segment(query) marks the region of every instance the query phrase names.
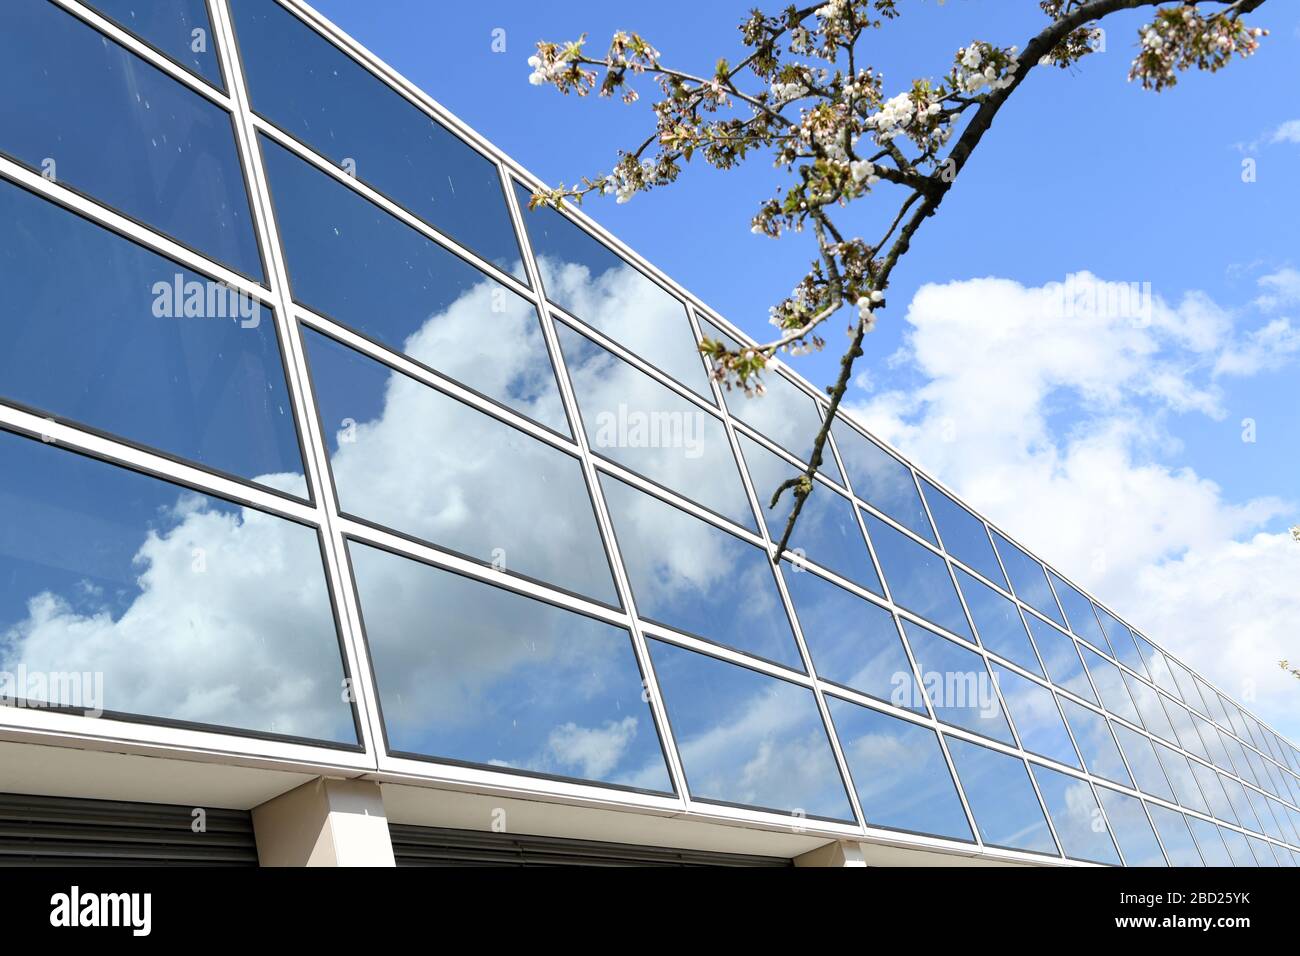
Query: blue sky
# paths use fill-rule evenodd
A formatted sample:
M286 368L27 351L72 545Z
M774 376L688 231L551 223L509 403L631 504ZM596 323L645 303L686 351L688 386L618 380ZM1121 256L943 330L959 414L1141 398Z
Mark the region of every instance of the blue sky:
M1300 176L1300 127L1288 139L1285 124L1299 118L1300 8L1273 0L1254 19L1273 32L1258 55L1214 75L1191 75L1161 96L1126 81L1140 15L1122 14L1107 22L1106 49L1071 71L1037 70L1000 117L936 217L925 224L900 268L848 402L873 427L1033 549L1239 697L1257 695L1261 713L1296 737L1295 693L1273 662L1300 649L1291 639L1297 566L1283 531L1300 520L1295 474L1300 435L1296 358L1300 340L1290 319L1300 298ZM636 9L595 3L438 5L402 0L366 4L317 0L316 8L535 173L552 183L608 170L619 148L639 142L649 127L649 94L637 105L569 97L528 85L526 60L536 39L567 40L587 31L598 50L615 28L640 31L675 65L699 73L741 49L736 27L749 4L665 2ZM761 157L735 173L690 168L674 187L623 204L591 199L587 212L752 335L767 335L766 310L795 283L812 251L798 239L777 242L750 234L749 218L784 179ZM864 49L892 94L916 75L941 76L955 49L974 39L1022 46L1046 20L1033 2L915 0ZM1158 303L1153 327L1047 322L1038 315L1040 288L1079 272L1086 282L1149 282ZM795 367L819 386L831 381L842 337L833 329L826 353L795 360ZM867 234L892 199L883 193L844 220ZM1256 181L1243 182L1243 158L1255 161ZM494 30L505 30L506 52L493 52Z

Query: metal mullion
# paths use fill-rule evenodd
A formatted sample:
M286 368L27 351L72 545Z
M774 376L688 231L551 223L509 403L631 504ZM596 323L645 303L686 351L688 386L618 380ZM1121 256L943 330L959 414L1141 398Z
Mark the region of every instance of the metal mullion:
M647 635L698 653L739 666L810 689L814 686L814 679L787 666L768 659L757 657L746 651L730 646L721 644L706 638L676 629L652 620L639 619L639 624Z
M375 342L332 319L328 319L300 306L293 306L293 312L300 323L334 339L369 358L382 363L398 373L414 379L447 397L466 405L496 421L524 432L549 446L571 455L576 455L580 452L573 442L506 406L488 399L451 378L426 367L407 356Z
M236 140L247 172L254 223L263 251L268 281L277 300L276 316L287 367L288 381L296 421L307 455L306 472L316 505L317 521L328 543L324 550L329 584L336 607L354 706L358 715L362 746L376 769L384 737L372 667L361 629L359 610L353 594L351 568L335 510L337 498L306 365L304 343L294 315L285 255L281 246L266 173L256 138L241 57L226 0L210 0L208 5L234 108Z
M615 534L612 519L599 482L599 478L584 430L575 392L560 347L552 316L543 306L539 311L539 317L563 403L579 449L579 460L613 575L620 602L627 613L634 652L641 672L645 692L655 720L673 788L684 809L691 810L692 802L683 765L642 627L636 612L635 599ZM543 286L528 234L507 169L498 165L507 205L530 283L537 291L539 300L543 297Z
M0 155L0 176L114 234L137 243L151 252L174 261L179 265L220 282L243 295L253 298L266 305L272 305L275 300L271 292L259 284L105 205L62 184L50 180L13 160Z
M357 177L351 176L309 147L258 115L253 114L252 122L255 129L331 178L338 184L349 188L396 219L447 251L466 261L515 293L529 299L534 300L533 291L516 278L461 244L445 233L409 211Z
M193 72L175 63L172 59L121 27L102 14L78 0L53 0L54 3L131 52L210 101L230 112L234 111L233 101L229 95L221 91ZM216 35L218 31L216 24L211 22L212 40L215 50L220 50L220 41Z
M88 431L74 424L67 424L10 406L0 401L0 422L14 430L40 439L46 443L85 453L93 458L124 467L162 480L180 484L198 491L302 523L318 524L317 510L309 504L255 485L208 471L199 465L184 463L150 450Z
M764 553L772 563L772 570L779 596L807 674L816 704L821 715L843 785L859 827L865 832L866 818L858 797L852 775L817 676L816 669L781 569L780 555L775 555L775 543L770 540L763 511L741 450L735 420L727 408L719 383L710 374L709 381L717 406L723 413L723 423L742 482L755 516ZM690 326L698 341L701 335L695 310L688 306L687 311Z

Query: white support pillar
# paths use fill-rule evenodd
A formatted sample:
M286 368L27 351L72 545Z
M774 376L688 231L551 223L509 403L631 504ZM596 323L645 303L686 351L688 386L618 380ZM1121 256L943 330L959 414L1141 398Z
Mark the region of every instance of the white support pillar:
M832 842L813 850L809 851L795 858L793 863L797 867L865 867L866 863L860 847L856 842Z
M380 786L374 782L352 779L318 778L270 800L252 810L252 816L259 859L261 866L396 866Z

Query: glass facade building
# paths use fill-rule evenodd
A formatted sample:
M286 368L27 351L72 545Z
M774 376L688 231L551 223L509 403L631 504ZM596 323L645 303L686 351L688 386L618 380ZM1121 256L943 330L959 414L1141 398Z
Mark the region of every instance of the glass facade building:
M951 856L1059 864L1293 866L1300 862L1300 752L1224 693L847 418L834 421L829 454L786 554L771 560L786 512L765 507L775 486L800 470L826 409L817 389L779 368L761 399L721 390L696 347L702 335L740 340L743 333L580 214L526 210L535 179L297 0L189 0L165 4L11 0L0 6L0 274L6 292L0 366L0 650L6 739L112 741L116 747L443 792L505 794L578 807Z

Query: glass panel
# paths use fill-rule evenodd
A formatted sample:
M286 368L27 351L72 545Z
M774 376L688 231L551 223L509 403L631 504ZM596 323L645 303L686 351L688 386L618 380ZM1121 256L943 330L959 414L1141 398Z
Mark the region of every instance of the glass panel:
M233 0L231 6L253 109L388 198L523 281L527 281L498 170L494 164L281 7L267 0Z
M255 481L304 498L308 492L273 314L256 300L242 296L13 185L0 182L0 221L11 224L0 237L0 283L6 295L5 350L0 353L0 395L39 413L65 417L219 471Z
M1219 831L1220 835L1227 847L1232 860L1232 865L1239 867L1253 867L1257 864L1244 835L1239 832L1220 827Z
M811 493L805 502L791 537L790 548L815 563L875 593L882 594L883 590L857 520L854 507L848 499L820 481L815 481ZM799 474L795 467L742 434L740 440L743 456L756 489L776 489L782 482ZM768 507L771 491L759 493L760 507L773 543L779 542L794 503L793 491L787 488L774 509Z
M574 223L553 209L527 210L530 191L517 188L523 216L548 299L712 402L713 398L705 368L683 303Z
M26 706L57 705L96 715L103 712L357 745L353 713L343 694L344 672L317 533L312 529L30 439L0 431L0 655L0 673L27 676L21 688L9 681L3 692L32 698Z
M1293 844L1300 843L1300 836L1297 832L1288 808L1275 799L1268 798L1268 802L1279 825L1282 833L1281 839L1285 842Z
M348 543L389 746L392 751L664 792L672 789L651 712L643 697L642 677L626 630L375 548L352 542Z
M1232 761L1235 771L1243 779L1257 784L1253 769L1246 758L1244 748L1235 738L1225 734L1221 734L1221 739Z
M1264 832L1242 784L1233 778L1220 775L1219 781L1229 800L1233 811L1241 826L1259 833Z
M973 835L934 730L832 697L826 699L868 825L973 842Z
M1245 722L1240 711L1233 702L1220 695L1220 701L1228 715L1231 729L1236 735L1244 740L1249 740L1249 731L1247 730Z
M1050 570L1048 574L1061 607L1064 611L1069 629L1076 635L1102 651L1114 653L1102 630L1092 609L1092 602L1080 591Z
M1178 739L1184 750L1208 760L1208 755L1187 709L1167 699L1163 702Z
M1102 715L1062 697L1060 703L1079 750L1090 773L1126 786L1134 785L1117 746L1109 730L1108 722Z
M35 0L11 0L0 5L0 116L0 149L12 158L159 230L250 277L260 279L263 273L230 115L52 3Z
M1078 652L1077 646L1071 637L1031 614L1026 614L1025 618L1050 680L1058 686L1070 691L1087 700L1097 702Z
M651 655L693 798L749 806L806 817L853 821L854 817L813 693L808 689L659 641L650 640Z
M1110 835L1106 822L1090 784L1086 781L1043 766L1030 765L1052 822L1057 837L1067 857L1085 861L1118 866L1121 862Z
M1277 867L1279 863L1271 847L1267 842L1254 837L1247 837L1253 855L1257 866L1264 867Z
M787 563L784 567L784 577L804 639L819 677L896 705L926 712L892 614L887 610L861 598L807 570L797 570Z
M980 655L909 621L904 621L903 626L920 674L925 692L937 719L1012 745L1014 741L983 659Z
M1082 770L1082 766L1050 689L1003 667L993 664L992 670L1023 749L1030 752Z
M1125 864L1130 867L1163 867L1167 865L1154 831L1139 799L1099 786L1098 792L1112 831L1123 855Z
M1209 718L1224 728L1230 728L1230 723L1218 694L1194 674L1194 678L1203 701L1206 705Z
M946 737L946 741L960 781L983 841L990 845L1055 855L1058 851L1023 760L958 738Z
M1094 609L1116 659L1143 677L1147 676L1142 660L1131 631L1125 625L1103 608L1094 603Z
M1180 695L1190 708L1205 714L1206 709L1191 673L1183 665L1171 658L1166 658Z
M612 605L619 601L578 460L315 331L303 329L314 388L341 510L505 571L525 575Z
M923 477L918 476L931 514L938 529L944 550L1002 588L1009 588L983 521Z
M1166 660L1162 652L1140 635L1133 632L1153 681L1158 687L1175 697L1179 697L1176 685L1173 679Z
M1124 674L1125 683L1142 718L1142 723L1150 733L1174 743L1176 738L1158 693L1146 684L1128 674Z
M1149 810L1171 865L1177 867L1200 867L1204 864L1183 814L1155 804L1146 804Z
M1140 724L1138 713L1124 684L1123 674L1118 667L1086 647L1081 646L1080 649L1093 684L1101 698L1102 705L1111 713L1135 724Z
M1232 764L1223 746L1219 731L1208 721L1194 714L1193 721L1203 744L1212 762L1219 768L1228 772L1232 772Z
M833 439L842 459L855 495L933 544L938 544L919 492L911 468L838 417L832 427Z
M803 664L765 551L605 474L601 482L640 616L677 629L803 671Z
M1276 840L1287 842L1287 838L1273 813L1268 800L1257 791L1251 788L1245 788L1249 800L1257 818L1265 833Z
M1198 783L1199 789L1209 805L1211 815L1226 822L1234 824L1239 823L1223 788L1219 783L1219 777L1216 772L1194 760L1189 760L1189 764Z
M1064 628L1065 622L1052 594L1043 566L1034 558L996 531L991 532L1015 594L1021 601L1039 611Z
M942 557L870 514L861 512L894 603L937 624L951 632L970 640L974 639L945 561Z
M365 336L455 380L563 434L569 431L535 306L274 142L262 137L262 151L275 202L278 226L296 301L350 327Z
M1187 821L1193 832L1199 849L1206 865L1210 867L1230 867L1234 865L1220 834L1219 828L1210 822L1194 817L1187 817Z
M164 5L144 0L87 0L86 5L99 11L109 19L163 53L172 60L204 78L220 89L224 86L205 0L180 0Z
M752 506L742 483L730 441L722 421L561 323L555 324L592 450L662 485L688 497L747 528L757 530Z
M953 568L981 643L986 649L1026 669L1043 677L1043 670L1029 638L1022 618L1016 604L958 567Z
M1152 741L1147 737L1117 723L1111 721L1111 726L1120 745L1138 789L1148 794L1171 802L1175 802L1175 797L1154 749Z
M1154 743L1156 752L1175 793L1178 803L1183 807L1208 814L1209 808L1197 785L1186 757L1177 751L1158 743Z

